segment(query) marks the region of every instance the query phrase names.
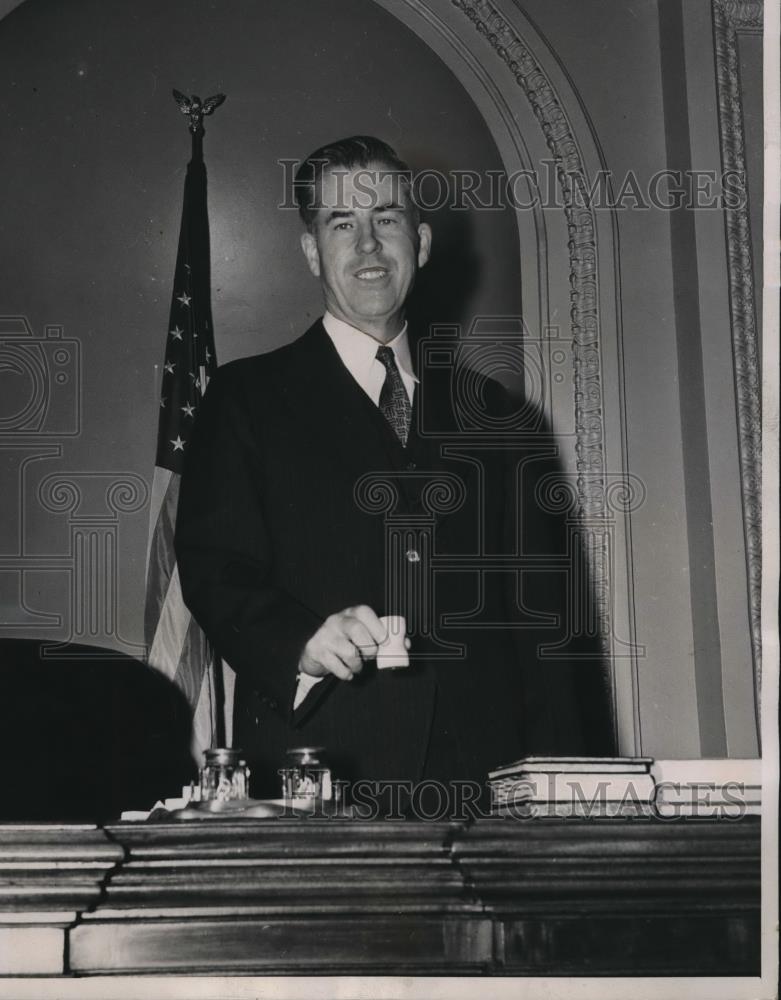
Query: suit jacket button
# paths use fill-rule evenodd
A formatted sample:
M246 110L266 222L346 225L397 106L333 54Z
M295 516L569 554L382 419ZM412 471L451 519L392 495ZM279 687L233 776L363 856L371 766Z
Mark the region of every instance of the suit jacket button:
M417 467L417 463L413 461L411 461L407 463L406 468L408 471L414 471Z
M408 549L405 554L407 560L411 563L416 563L420 562L421 557L418 551L414 549Z

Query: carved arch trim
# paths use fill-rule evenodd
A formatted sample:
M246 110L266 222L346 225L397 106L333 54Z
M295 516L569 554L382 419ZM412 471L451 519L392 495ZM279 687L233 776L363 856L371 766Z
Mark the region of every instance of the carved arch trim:
M725 207L725 222L731 331L738 428L738 442L747 566L749 614L756 703L759 710L761 682L761 578L762 574L761 527L762 438L761 431L761 379L758 353L757 322L746 168L745 143L738 44L738 34L742 32L760 33L763 29L763 0L712 0L718 108L722 169L736 181L739 198L737 207Z

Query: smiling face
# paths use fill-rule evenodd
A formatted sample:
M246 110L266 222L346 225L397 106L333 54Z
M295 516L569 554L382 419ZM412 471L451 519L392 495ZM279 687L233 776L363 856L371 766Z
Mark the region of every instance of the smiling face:
M326 307L331 314L384 343L394 338L404 325L403 309L418 270L429 258L431 231L425 223L416 224L415 213L406 184L402 183L398 174L379 164L372 164L365 168L325 171L318 185L317 210L310 230L302 235L301 242L310 270L320 280Z

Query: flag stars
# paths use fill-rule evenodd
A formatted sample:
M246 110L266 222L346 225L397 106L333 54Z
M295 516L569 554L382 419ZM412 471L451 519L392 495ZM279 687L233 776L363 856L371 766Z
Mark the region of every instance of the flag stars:
M182 412L189 417L193 417L194 413L194 406L188 402L185 406L181 407Z
M164 368L165 372L170 374L174 374L175 367L175 363L169 361L165 363Z
M184 331L176 326L170 330L170 335L176 340L182 340L182 335Z
M182 440L179 434L176 439L170 439L173 446L174 452L179 451L184 451L184 445L186 442Z
M182 306L189 307L191 301L191 297L185 292L182 292L181 295L177 296L177 301L179 301Z

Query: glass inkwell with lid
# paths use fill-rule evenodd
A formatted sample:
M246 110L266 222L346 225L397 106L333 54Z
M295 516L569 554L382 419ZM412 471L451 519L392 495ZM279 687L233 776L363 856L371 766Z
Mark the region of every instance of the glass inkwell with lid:
M248 782L250 771L243 757L241 749L225 748L212 748L204 751L204 764L200 772L200 802L222 803L247 799L249 792Z
M332 781L331 770L320 760L324 747L302 747L290 749L286 752L287 766L281 770L283 798L286 805L313 810L325 807L339 808L339 784Z

